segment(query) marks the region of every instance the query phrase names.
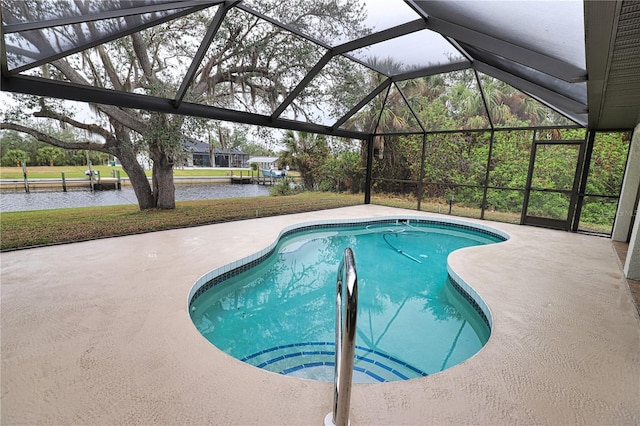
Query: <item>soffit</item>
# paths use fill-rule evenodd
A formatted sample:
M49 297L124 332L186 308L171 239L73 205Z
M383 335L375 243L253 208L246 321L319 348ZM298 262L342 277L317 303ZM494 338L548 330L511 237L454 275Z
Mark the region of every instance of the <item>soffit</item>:
M600 129L630 129L640 122L640 1L589 1L585 2L586 54L589 76L588 89L589 101L589 127Z

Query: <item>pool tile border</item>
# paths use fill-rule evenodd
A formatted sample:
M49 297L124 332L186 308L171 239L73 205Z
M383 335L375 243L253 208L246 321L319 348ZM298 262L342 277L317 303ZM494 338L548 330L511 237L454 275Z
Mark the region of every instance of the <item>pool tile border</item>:
M479 295L470 287L468 285L460 284L449 274L447 282L455 289L457 293L465 299L476 312L487 327L490 329L493 327L490 321L491 315L488 315L484 312L488 310L484 302L482 307L478 301L478 300L482 301Z

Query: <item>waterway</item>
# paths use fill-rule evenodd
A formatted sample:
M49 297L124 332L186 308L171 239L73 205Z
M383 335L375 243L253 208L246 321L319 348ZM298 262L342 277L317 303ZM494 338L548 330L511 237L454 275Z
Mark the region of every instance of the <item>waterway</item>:
M81 207L90 207L133 204L137 204L135 193L131 187L125 187L121 190L94 191L79 189L66 192L59 191L32 191L28 193L21 191L0 191L0 212L26 211ZM263 185L247 184L243 185L223 184L212 184L208 185L176 185L175 201L181 201L245 197L265 196L269 195L269 188Z

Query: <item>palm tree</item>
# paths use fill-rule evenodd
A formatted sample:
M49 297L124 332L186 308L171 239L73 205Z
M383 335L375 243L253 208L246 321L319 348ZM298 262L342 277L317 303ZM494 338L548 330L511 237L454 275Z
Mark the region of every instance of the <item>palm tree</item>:
M313 189L321 171L322 166L329 153L329 148L325 136L304 132L295 132L291 130L287 130L282 141L285 146L285 150L279 155L279 162L282 167L289 165L294 167L300 172L305 188L309 189Z
M537 126L547 124L556 124L553 122L558 120L559 114L554 113L547 107L536 100L503 82L485 75L481 75L481 83L494 125L516 125Z

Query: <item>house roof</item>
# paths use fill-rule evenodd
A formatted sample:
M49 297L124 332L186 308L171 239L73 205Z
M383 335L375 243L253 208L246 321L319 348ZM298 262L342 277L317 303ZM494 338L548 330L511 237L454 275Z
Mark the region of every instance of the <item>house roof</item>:
M377 99L386 98L393 90L402 95L409 111L416 109L404 90L412 82L429 80L432 76L462 72L476 81L493 129L496 114L488 105L486 86L497 79L506 83L573 123L599 130L633 128L640 120L640 2L627 0L609 1L476 1L364 0L347 2L355 8L362 7L366 15L361 34L353 38L331 30L330 18L295 16L287 11L293 6L304 8L305 0L292 0L280 6L261 0L234 1L212 0L67 1L67 7L29 7L37 2L6 0L1 3L3 46L0 65L2 69L2 90L187 115L273 127L360 138L381 131L376 125L366 128L355 126L349 120ZM192 15L205 22L202 40L185 37L167 38L166 43L182 43L191 57L183 66L169 57L163 58L179 73L176 85L170 93L156 95L77 84L39 76L37 70L39 66L89 50L125 36L174 21ZM209 50L223 46L226 33L221 30L226 20L245 16L264 26L279 28L279 33L315 52L301 66L306 70L299 79L285 74L272 86L284 88L272 105L246 103L252 85L237 89L236 98L220 104L200 103L189 100L189 95ZM312 108L301 113L297 101L315 90L325 90L322 96L351 87L351 103L337 108L336 103L318 101ZM326 70L345 65L371 71L380 85L352 85ZM412 132L435 130L432 124L416 117ZM268 61L288 61L286 55ZM282 43L282 39L271 39L270 43Z
M250 157L248 160L249 163L273 163L277 161L279 157L256 156L258 157Z

